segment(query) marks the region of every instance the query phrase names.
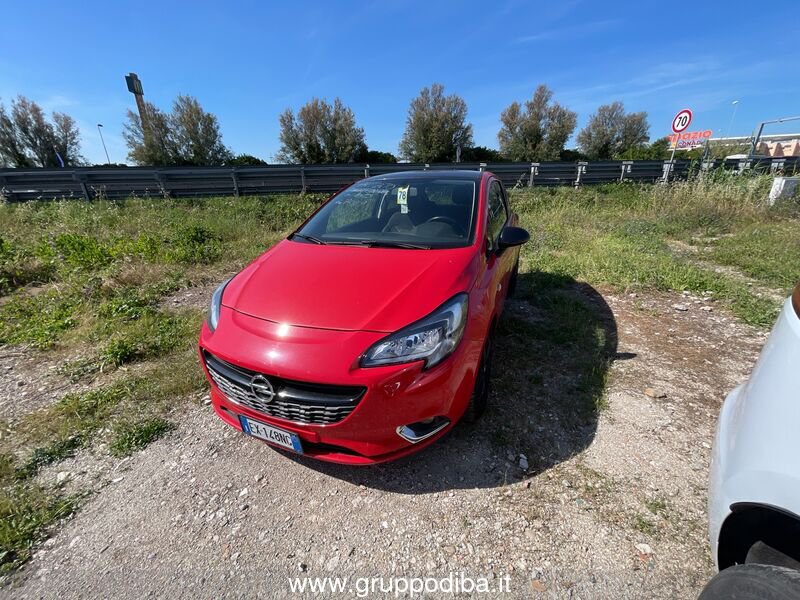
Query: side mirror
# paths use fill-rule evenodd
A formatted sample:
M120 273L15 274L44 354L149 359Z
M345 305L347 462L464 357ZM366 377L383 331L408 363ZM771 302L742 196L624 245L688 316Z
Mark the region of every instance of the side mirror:
M524 229L517 227L507 226L501 231L499 239L499 248L502 249L521 245L525 243L529 240L529 233Z

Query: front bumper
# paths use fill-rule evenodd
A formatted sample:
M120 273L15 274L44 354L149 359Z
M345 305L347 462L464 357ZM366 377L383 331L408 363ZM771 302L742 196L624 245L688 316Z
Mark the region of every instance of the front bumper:
M305 455L332 462L361 465L390 461L412 453L434 442L447 433L464 413L472 391L481 349L480 342L473 340L468 327L460 345L452 355L431 370L423 370L421 362L361 369L357 359L367 348L387 334L379 332L334 331L289 326L251 317L223 307L217 329L213 333L203 324L199 345L201 363L210 382L213 407L219 417L234 428L241 430L238 415L244 415L294 433L301 438ZM325 425L304 424L273 417L233 401L211 380L203 358L203 350L233 364L279 378L332 385L363 386L366 390L354 410L340 422ZM423 440L413 443L398 433L404 425L442 416L449 420L449 424Z

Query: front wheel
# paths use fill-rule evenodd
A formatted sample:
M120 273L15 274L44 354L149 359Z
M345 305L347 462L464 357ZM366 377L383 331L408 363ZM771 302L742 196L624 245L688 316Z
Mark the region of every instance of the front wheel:
M758 564L746 564L731 567L720 572L708 583L697 600L726 600L734 598L738 600L800 600L800 572L790 568Z
M463 418L468 422L476 422L485 411L488 403L490 389L492 360L494 348L494 328L492 328L484 345L472 394L467 408Z

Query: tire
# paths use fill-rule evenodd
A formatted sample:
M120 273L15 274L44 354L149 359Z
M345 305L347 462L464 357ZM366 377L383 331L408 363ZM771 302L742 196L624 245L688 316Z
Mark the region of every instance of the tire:
M495 339L494 331L494 327L492 327L483 349L473 390L468 406L463 417L465 421L473 423L477 421L486 410L488 402L491 384L491 370Z
M724 570L711 579L699 596L698 600L800 600L800 572L784 567L756 564L747 564L734 566Z
M516 262L509 280L507 296L510 298L514 296L517 286L519 266L519 257Z

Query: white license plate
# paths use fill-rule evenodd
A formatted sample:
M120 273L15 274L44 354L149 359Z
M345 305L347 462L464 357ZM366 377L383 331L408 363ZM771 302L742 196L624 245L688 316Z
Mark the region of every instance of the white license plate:
M303 451L300 439L297 435L249 418L240 414L239 418L243 431L248 434L268 442L302 454Z

